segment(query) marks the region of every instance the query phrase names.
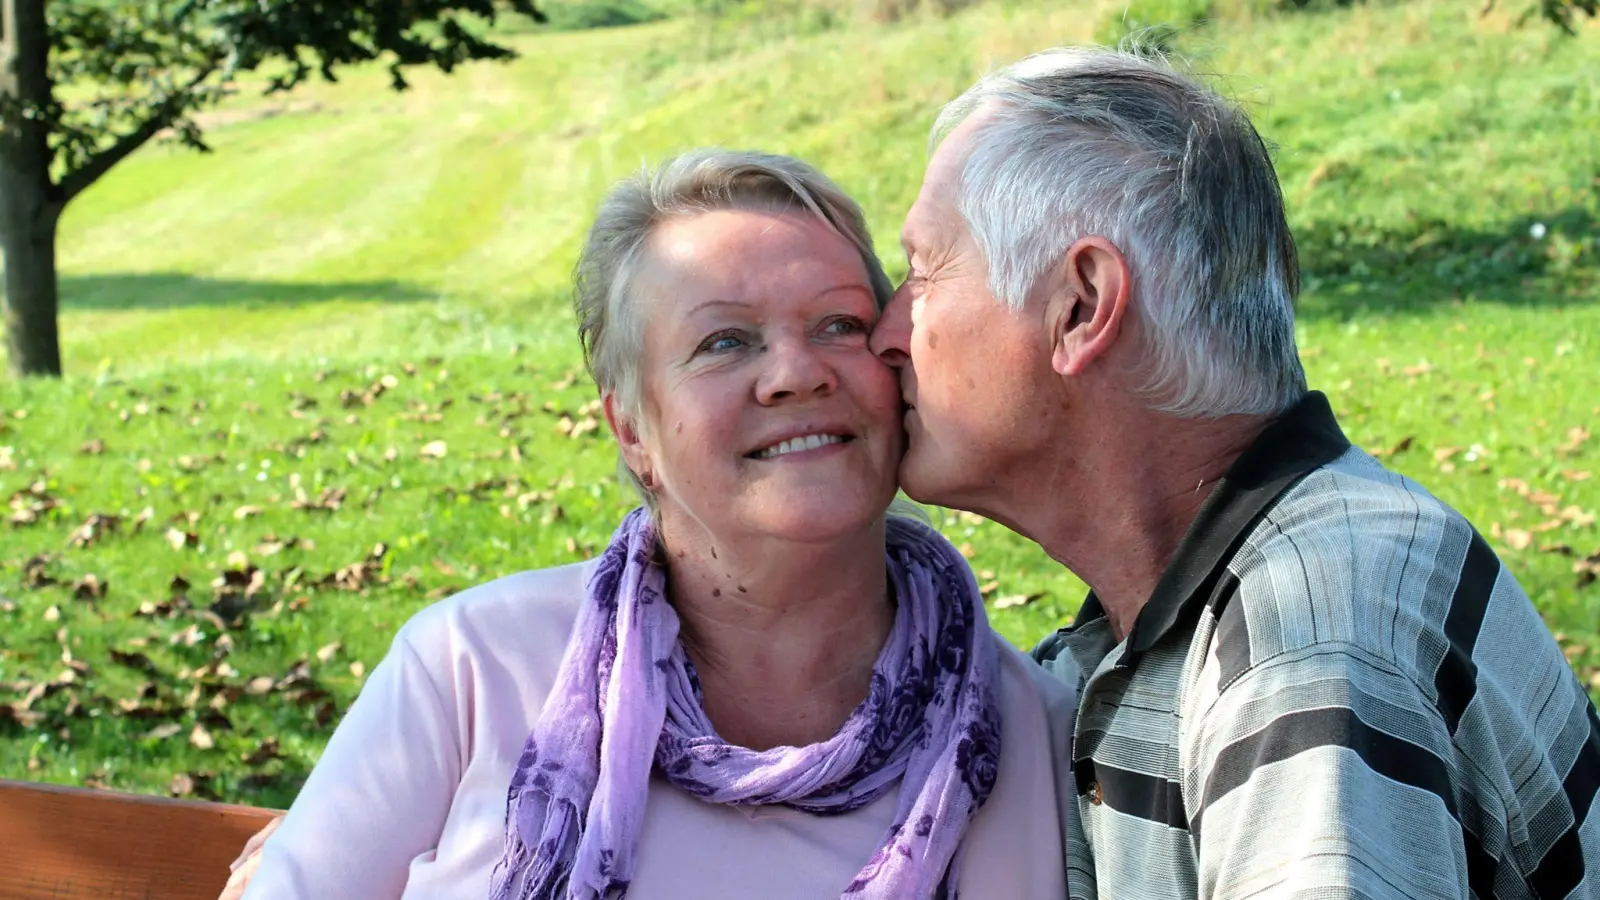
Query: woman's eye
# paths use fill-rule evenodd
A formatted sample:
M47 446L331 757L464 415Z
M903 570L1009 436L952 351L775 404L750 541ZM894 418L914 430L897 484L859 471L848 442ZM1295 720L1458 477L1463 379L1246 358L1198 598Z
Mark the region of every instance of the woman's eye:
M851 316L842 316L829 320L824 327L825 333L837 336L864 334L869 330L866 325L861 319Z
M706 338L696 350L700 353L709 352L713 353L730 351L739 348L744 342L739 335L727 332L720 332Z

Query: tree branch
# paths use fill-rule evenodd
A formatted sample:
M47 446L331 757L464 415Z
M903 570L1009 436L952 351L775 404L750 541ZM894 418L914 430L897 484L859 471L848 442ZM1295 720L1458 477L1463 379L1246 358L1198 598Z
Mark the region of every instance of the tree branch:
M64 174L58 185L58 203L62 207L108 172L113 167L174 122L182 110L183 100L217 70L219 63L213 62L201 69L187 85L171 94L154 109L149 117L135 130L124 135L111 145L96 153L75 169Z

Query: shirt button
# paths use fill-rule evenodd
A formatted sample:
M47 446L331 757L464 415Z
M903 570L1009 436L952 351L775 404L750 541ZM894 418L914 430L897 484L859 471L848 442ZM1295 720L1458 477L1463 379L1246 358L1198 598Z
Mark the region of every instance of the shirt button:
M1090 783L1089 789L1090 801L1093 805L1098 806L1103 805L1103 790L1101 784L1097 781Z

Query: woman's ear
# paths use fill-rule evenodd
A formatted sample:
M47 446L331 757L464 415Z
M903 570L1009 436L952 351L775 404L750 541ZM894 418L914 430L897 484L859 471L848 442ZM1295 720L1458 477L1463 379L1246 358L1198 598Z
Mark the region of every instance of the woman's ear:
M1115 244L1102 236L1087 236L1076 241L1064 254L1057 291L1050 301L1048 325L1052 344L1052 368L1062 376L1079 376L1115 345L1126 312L1131 302L1131 274L1125 257Z
M602 394L602 407L608 425L616 440L625 463L635 476L647 481L651 471L651 465L641 432L634 418L627 415L619 408L614 392L607 391Z

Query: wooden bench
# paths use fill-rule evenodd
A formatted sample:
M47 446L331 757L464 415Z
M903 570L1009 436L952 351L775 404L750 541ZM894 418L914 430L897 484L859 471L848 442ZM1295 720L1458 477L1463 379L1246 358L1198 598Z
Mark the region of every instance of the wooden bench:
M7 900L215 900L227 882L229 867L248 839L278 813L274 810L0 780L0 898Z

